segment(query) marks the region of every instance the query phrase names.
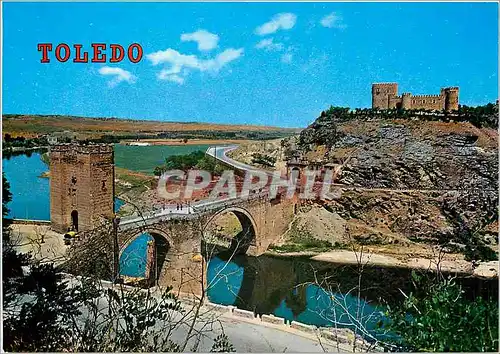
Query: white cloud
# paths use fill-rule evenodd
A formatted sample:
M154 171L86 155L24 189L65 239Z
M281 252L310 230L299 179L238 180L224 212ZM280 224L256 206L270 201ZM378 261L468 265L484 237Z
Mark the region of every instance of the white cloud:
M113 87L120 83L120 82L125 81L131 84L135 83L137 78L128 71L117 67L104 66L99 69L99 74L106 76L112 76L112 80L108 81L108 86Z
M218 54L215 59L200 61L201 67L205 70L210 70L217 71L227 64L234 60L238 59L243 53L244 49L242 48L237 49L229 48Z
M169 70L163 69L157 74L157 78L161 80L171 81L172 82L182 85L184 82L184 78L180 76L177 74L173 74L169 73Z
M208 51L216 48L219 40L219 36L202 29L192 33L185 33L181 35L181 41L193 41L197 42L198 46L198 50L203 51Z
M296 20L297 16L292 13L280 13L273 16L271 20L256 28L255 33L262 36L274 33L280 29L284 30L288 30L294 27Z
M286 53L281 56L281 60L283 63L287 63L288 64L292 62L293 56L291 53Z
M273 38L265 38L267 39L263 39L257 43L255 47L259 49L264 49L268 51L281 51L284 47L282 43L275 43L273 42Z
M169 69L164 69L157 75L158 79L170 81L180 84L184 83L184 80L191 70L197 70L201 72L209 71L208 72L216 73L228 64L243 55L244 49L242 48L237 49L231 48L227 49L220 53L215 58L209 59L200 59L194 55L184 55L173 49L169 48L163 51L159 51L146 55L146 57L153 65L166 64L170 65Z
M321 19L320 23L323 27L332 28L343 29L347 27L343 22L342 16L334 12L332 12Z

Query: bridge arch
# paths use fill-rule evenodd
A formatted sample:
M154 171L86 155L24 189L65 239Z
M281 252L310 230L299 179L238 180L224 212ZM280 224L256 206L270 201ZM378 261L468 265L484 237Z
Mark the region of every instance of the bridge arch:
M121 245L119 253L120 271L121 275L146 279L150 283L156 283L159 279L165 265L170 261L169 256L172 256L172 251L174 243L171 237L164 231L158 228L150 227L146 228L142 228L133 234Z
M257 223L249 211L241 207L229 207L219 211L212 215L210 217L203 225L203 235L205 235L214 222L223 215L232 214L237 218L241 226L242 230L231 239L230 250L239 253L246 253L249 247L253 245L255 246L258 233Z

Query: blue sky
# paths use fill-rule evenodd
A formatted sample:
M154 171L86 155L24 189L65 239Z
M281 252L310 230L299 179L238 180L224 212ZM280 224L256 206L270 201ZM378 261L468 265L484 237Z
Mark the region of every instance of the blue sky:
M400 91L416 94L437 94L442 86L460 86L460 102L472 106L496 101L498 93L498 5L493 3L3 3L3 113L58 114L181 121L261 124L301 128L311 122L328 106L370 107L371 103L371 82L398 82ZM37 44L45 42L79 44L90 50L90 43L118 43L125 47L134 42L140 43L145 52L141 63L133 64L126 60L116 64L57 62L52 52L50 64L41 64Z

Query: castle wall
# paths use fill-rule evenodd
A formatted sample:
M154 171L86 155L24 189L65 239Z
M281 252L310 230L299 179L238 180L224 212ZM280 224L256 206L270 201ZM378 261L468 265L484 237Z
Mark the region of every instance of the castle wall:
M459 100L459 88L457 87L450 87L442 89L441 88L441 92L445 97L445 110L449 111L458 110Z
M411 104L411 108L406 109L418 109L437 110L442 111L445 107L444 103L445 101L445 97L441 95L419 95L415 96L412 96L410 100Z
M401 107L402 103L402 97L400 96L393 96L388 98L388 109L391 109Z
M66 232L73 223L72 213L77 213L78 231L85 231L93 228L100 217L112 217L114 210L114 158L113 147L106 145L97 145L85 146L69 145L58 145L51 148L50 153L50 192L51 224L53 229L59 232Z

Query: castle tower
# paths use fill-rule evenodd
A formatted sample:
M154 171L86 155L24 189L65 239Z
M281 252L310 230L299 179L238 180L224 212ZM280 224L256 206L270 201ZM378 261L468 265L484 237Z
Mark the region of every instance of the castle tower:
M386 109L390 108L390 98L397 96L398 90L398 83L373 83L372 86L372 108Z
M442 88L441 91L442 96L444 94L445 98L444 107L445 111L450 112L456 110L458 110L459 98L459 87L448 87L446 88Z
M78 231L84 231L94 228L101 217L110 218L114 215L114 155L113 146L104 144L87 146L71 144L53 146L50 150L50 198L51 228L59 232L66 232L71 226Z
M403 93L402 96L402 108L407 110L412 109L412 94L410 93Z

